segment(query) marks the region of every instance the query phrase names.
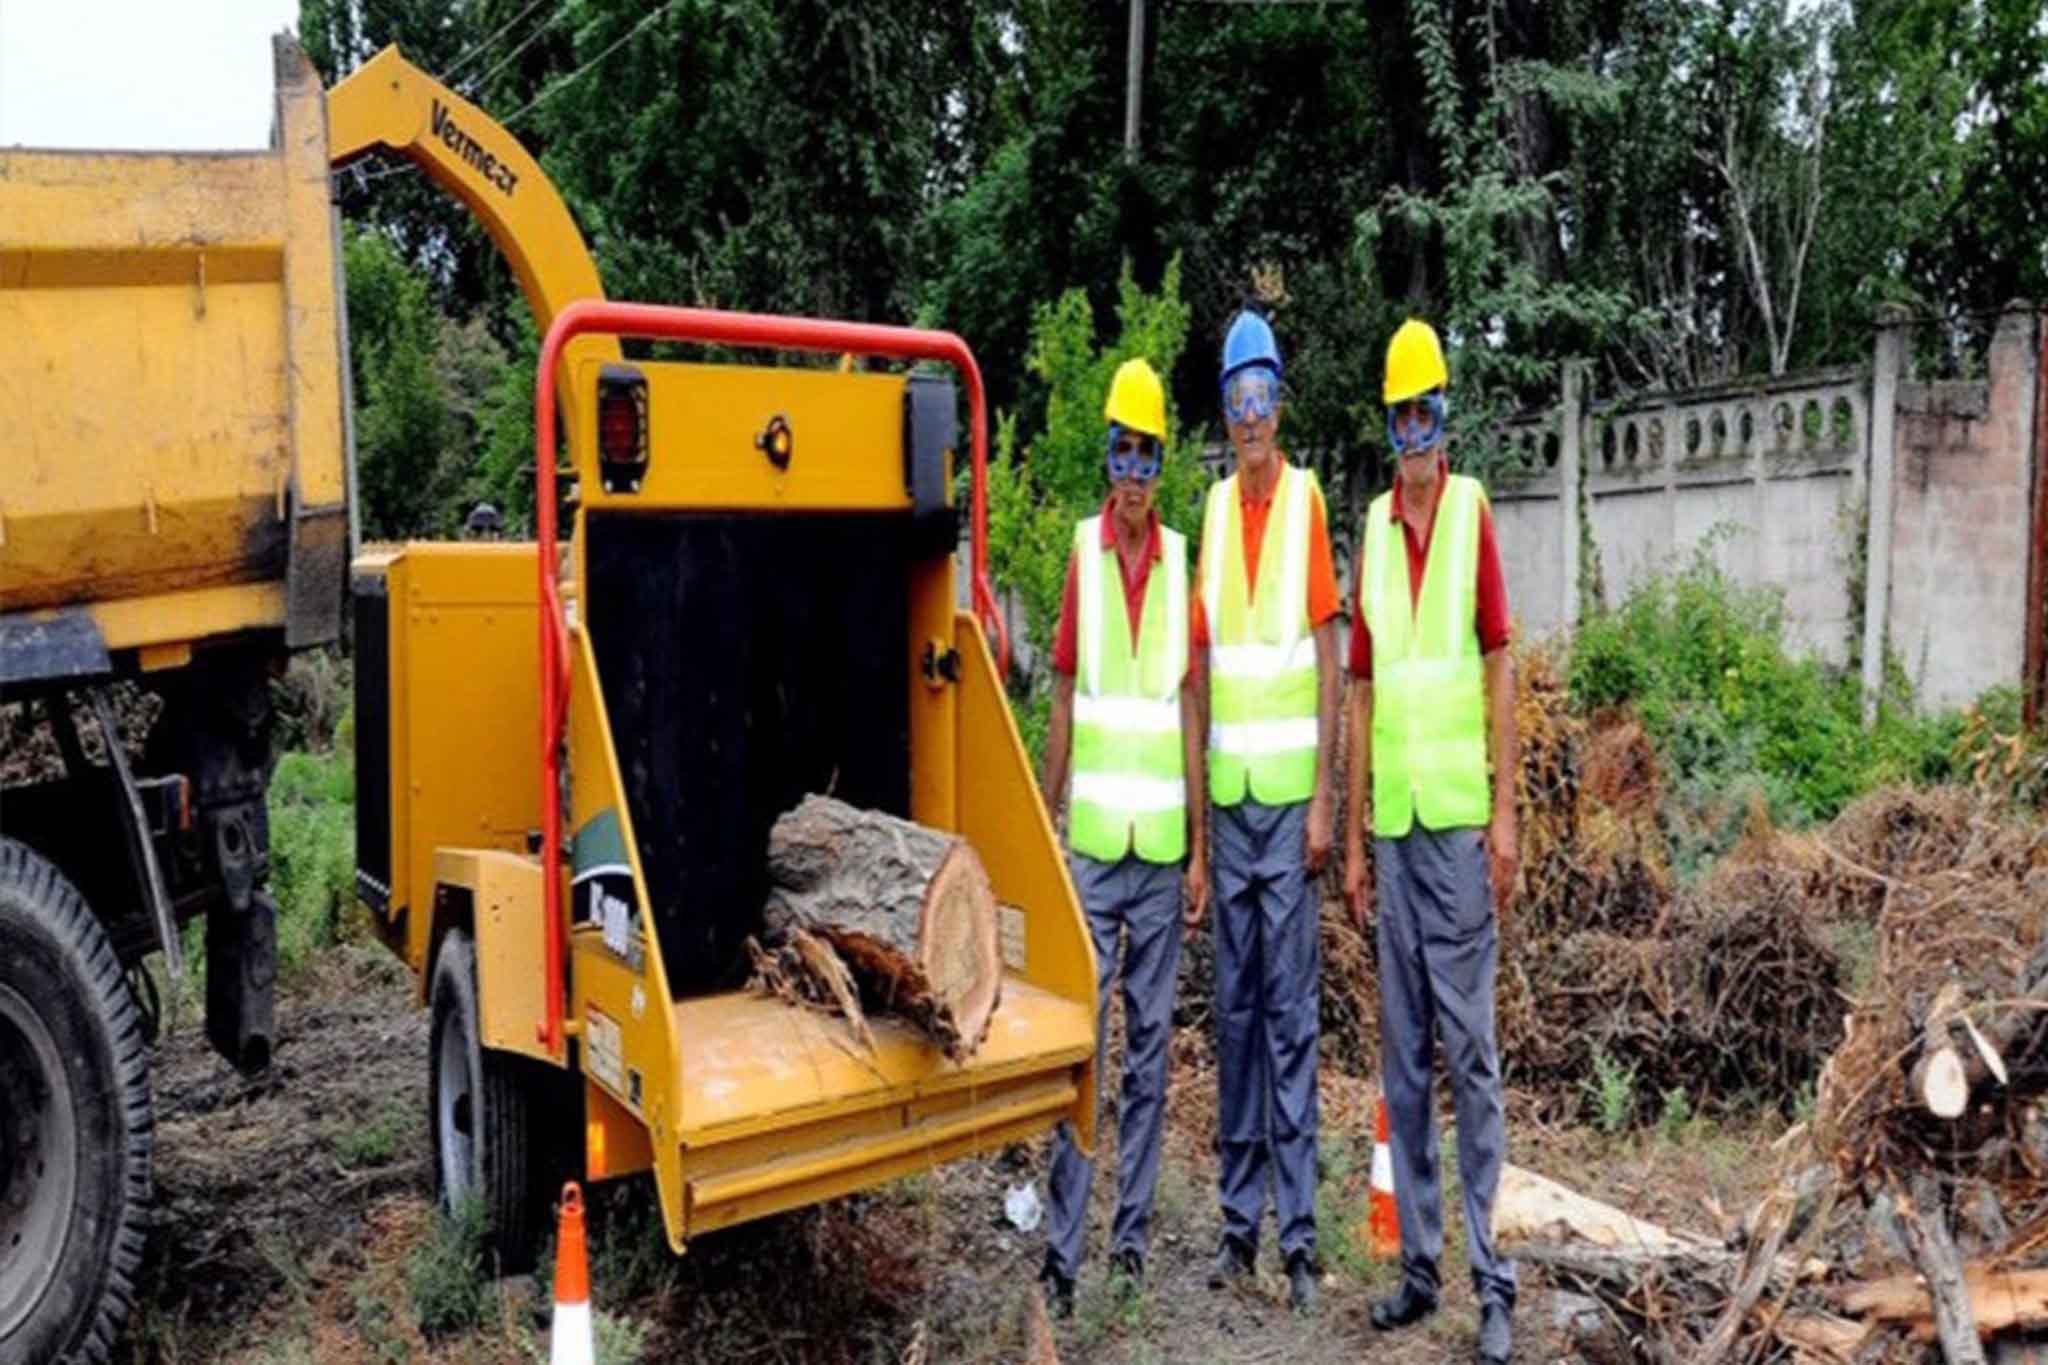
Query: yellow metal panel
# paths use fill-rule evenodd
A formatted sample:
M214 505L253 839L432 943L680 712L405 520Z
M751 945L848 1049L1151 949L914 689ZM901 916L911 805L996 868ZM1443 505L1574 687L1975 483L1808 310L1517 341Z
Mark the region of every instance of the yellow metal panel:
M299 507L326 504L325 544L345 501L339 382L340 354L321 93L310 66L288 45L279 51L278 151L174 154L0 152L0 408L8 424L9 475L0 489L0 612L146 597L285 578L294 529L288 519L296 463ZM135 623L124 623L135 644L194 640L189 623ZM311 639L332 630L332 601L308 592L298 624ZM285 623L228 619L224 630Z
M393 902L409 907L409 956L418 970L427 950L437 849L497 849L524 854L528 831L539 826L537 607L533 546L510 544L410 544L390 559L387 587L392 639Z
M946 1162L1038 1135L1077 1103L1077 1091L1070 1075L970 1097L967 1103L885 1116L898 1125L894 1132L860 1132L719 1174L691 1179L690 1223L693 1235L840 1195Z
M738 991L683 1001L674 1005L682 1142L692 1146L720 1143L919 1097L967 1090L1017 1076L1055 1072L1093 1056L1092 1003L1074 1002L1012 975L1005 978L1001 1004L991 1020L989 1036L966 1065L951 1064L919 1033L899 1020L871 1020L877 1046L872 1054L853 1040L843 1019L792 1008L774 999Z
M282 624L285 614L282 582L267 582L94 603L88 610L110 650L201 639Z
M651 1169L654 1158L647 1131L641 1121L602 1089L586 1079L584 1087L585 1111L585 1163L588 1180L594 1181L624 1177Z
M648 378L650 459L646 479L638 494L606 494L598 481L594 403L571 429L586 507L812 510L908 510L910 502L904 479L902 440L904 376L883 374L847 374L820 369L643 362L635 366ZM756 438L778 414L786 419L794 436L794 453L787 470L779 470L755 445ZM580 392L595 396L600 365L585 361L574 370Z
M640 953L638 969L611 954L594 928L571 934L571 1020L586 1026L578 1041L587 1082L600 1084L589 1064L588 1021L595 1008L619 1030L620 1080L637 1070L642 1088L635 1107L627 1087L612 1088L613 1097L647 1126L665 1227L672 1247L681 1252L686 1235L685 1188L675 1130L675 1048L671 996L655 924L648 910L645 876L616 758L617 753L588 634L578 629L571 632L572 669L567 741L570 781L569 833L607 809L615 812L633 874ZM570 904L566 869L562 903L566 914Z
M534 1025L544 1005L541 974L534 969L542 913L540 871L537 859L503 850L437 849L434 864L435 885L469 890L476 950L480 1042L487 1047L547 1061L553 1060L539 1042Z
M969 612L956 615L955 639L961 658L957 769L975 776L958 787L959 831L972 842L988 870L999 901L1020 907L1025 915L1026 977L1034 984L1088 1008L1091 1049L1081 1094L1094 1094L1092 1036L1096 971L1093 948L1083 922L1077 896L978 622ZM1085 1149L1093 1146L1094 1104L1078 1103L1071 1117Z
M340 277L329 181L325 94L309 64L293 50L287 59L296 67L280 80L277 136L280 154L276 159L286 217L285 325L288 399L294 438L296 492L300 509L344 506L347 494L343 438L341 335L336 291Z

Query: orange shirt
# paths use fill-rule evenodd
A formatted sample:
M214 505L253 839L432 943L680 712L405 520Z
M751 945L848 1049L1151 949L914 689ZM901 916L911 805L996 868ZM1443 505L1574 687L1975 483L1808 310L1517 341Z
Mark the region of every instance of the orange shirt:
M1339 614L1341 600L1334 571L1334 563L1327 525L1327 513L1319 486L1312 491L1311 543L1307 592L1310 625L1319 627ZM1265 530L1280 481L1277 477L1264 499L1253 501L1241 477L1237 483L1243 532L1243 550L1248 577L1256 581ZM1198 591L1192 602L1190 641L1195 648L1208 647L1210 640L1204 606Z

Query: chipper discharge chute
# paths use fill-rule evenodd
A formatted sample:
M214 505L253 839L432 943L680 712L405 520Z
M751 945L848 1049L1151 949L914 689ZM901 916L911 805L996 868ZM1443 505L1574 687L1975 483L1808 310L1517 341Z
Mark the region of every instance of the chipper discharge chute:
M652 1169L671 1243L1036 1135L1065 1118L1093 1137L1094 963L1077 902L1007 707L983 621L1001 635L986 577L985 412L978 369L962 341L941 332L602 302L576 231L536 165L482 113L422 77L389 51L332 92L337 157L382 145L410 156L484 215L547 332L538 385L537 543L414 544L365 552L355 563L359 893L385 940L413 966L433 1015L431 1062L437 1183L446 1198L481 1194L499 1251L510 1265L530 1257L564 1171L600 1180ZM748 938L762 931L770 825L812 792L961 835L979 855L1003 911L1001 999L982 1045L959 1064L901 1022L874 1019L872 1047L837 1017L746 990ZM625 358L617 338L933 363L930 372ZM972 431L971 611L961 610L953 464L961 389ZM535 258L524 244L541 237L576 251Z

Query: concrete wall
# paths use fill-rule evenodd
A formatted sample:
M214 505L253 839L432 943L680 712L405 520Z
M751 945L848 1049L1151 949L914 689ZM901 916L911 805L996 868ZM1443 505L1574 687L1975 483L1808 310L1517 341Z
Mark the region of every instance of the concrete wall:
M2014 311L2000 321L1982 382L1914 384L1901 376L1906 336L1898 327L1881 334L1871 365L1737 383L1709 389L1578 404L1571 378L1557 410L1510 424L1503 435L1520 461L1492 490L1511 602L1524 635L1569 629L1579 612L1577 512L1584 510L1604 601L1612 606L1647 575L1679 567L1704 546L1735 582L1776 587L1784 596L1789 642L1838 665L1847 663L1862 604L1852 600L1860 541L1872 556L1863 588L1883 606L1862 637L1866 684L1879 681L1876 648L1886 647L1907 669L1923 702L1938 706L1964 702L1995 683L2020 681L2023 660L2040 339L2036 314Z
M1987 359L1987 383L1900 384L1897 407L1892 528L1893 548L1888 617L1890 645L1923 697L1932 702L1960 703L1997 684L2018 682L2022 673L2033 462L2036 367L2040 351L2035 317L2010 313L1999 326Z

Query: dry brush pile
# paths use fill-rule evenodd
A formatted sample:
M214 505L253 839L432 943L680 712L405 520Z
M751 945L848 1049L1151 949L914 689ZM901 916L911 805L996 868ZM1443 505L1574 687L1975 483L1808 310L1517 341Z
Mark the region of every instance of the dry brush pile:
M1787 1136L1779 1185L1720 1249L1630 1259L1576 1247L1534 1249L1556 1280L1598 1297L1632 1359L1921 1360L1935 1347L1951 1362L1987 1360L1983 1342L2048 1327L2048 865L2048 827L1958 789L1881 792L1859 802L1826 829L1801 835L1757 831L1728 862L1716 883L1775 884L1799 895L1798 912L1816 920L1872 926L1875 957L1868 984L1832 1029L1840 1041L1819 1075L1811 1119Z
M1517 658L1517 717L1522 749L1518 799L1522 875L1519 899L1503 921L1498 992L1499 1032L1508 1081L1535 1096L1542 1111L1566 1117L1582 1112L1599 1063L1628 1082L1638 1117L1650 1117L1666 1092L1684 1087L1691 1109L1767 1097L1785 1104L1813 1081L1841 1029L1843 966L1801 874L1753 864L1730 869L1695 888L1679 890L1669 867L1656 756L1640 725L1623 713L1584 718L1572 713L1555 659L1539 650L1522 650ZM1375 939L1352 928L1341 898L1340 865L1324 878L1321 1042L1324 1064L1360 1078L1376 1074L1379 1030ZM1213 949L1206 933L1188 944L1175 1022L1201 1036L1183 1049L1199 1059L1213 1030Z

